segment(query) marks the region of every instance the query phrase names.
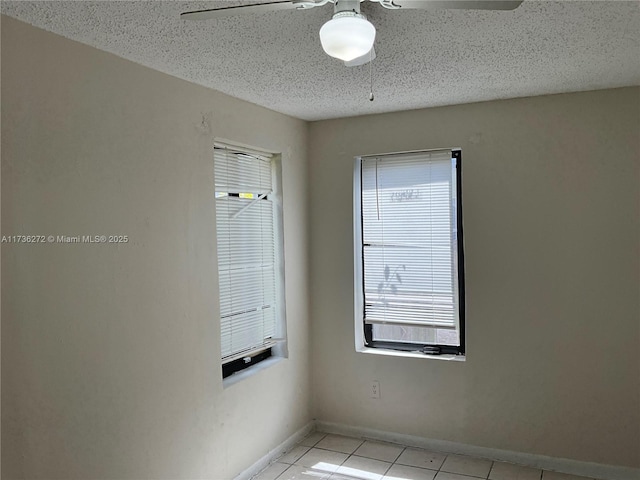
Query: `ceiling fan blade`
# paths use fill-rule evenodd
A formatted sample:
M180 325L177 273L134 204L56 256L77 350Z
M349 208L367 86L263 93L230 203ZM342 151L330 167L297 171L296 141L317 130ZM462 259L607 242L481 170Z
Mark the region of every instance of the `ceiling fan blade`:
M295 9L300 8L300 2L293 0L279 0L268 3L243 5L202 10L181 13L181 18L187 20L208 20L214 18L219 18L247 14L257 14L280 10Z
M358 58L348 61L344 62L345 66L350 67L360 66L365 64L375 59L376 58L375 45L370 51Z
M522 2L522 0L432 0L393 0L393 4L403 9L465 9L488 10L512 10L518 7Z

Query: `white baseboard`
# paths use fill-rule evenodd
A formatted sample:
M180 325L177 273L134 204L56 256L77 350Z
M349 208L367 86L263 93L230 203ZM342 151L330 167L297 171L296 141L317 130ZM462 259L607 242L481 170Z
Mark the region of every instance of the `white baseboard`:
M605 480L640 480L640 469L628 467L614 466L546 456L483 447L447 441L414 436L322 421L316 421L316 427L318 431L362 438L366 438L447 453L459 454L485 458L496 461L501 461L553 471Z
M248 468L236 476L233 480L248 480L257 474L285 452L294 446L310 433L315 430L315 422L311 421L292 435L253 464Z

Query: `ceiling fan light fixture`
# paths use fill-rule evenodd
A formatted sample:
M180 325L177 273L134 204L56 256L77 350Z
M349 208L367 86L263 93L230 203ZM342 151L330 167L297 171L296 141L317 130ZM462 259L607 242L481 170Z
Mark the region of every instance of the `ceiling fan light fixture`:
M345 61L350 61L362 56L369 52L373 46L376 34L376 29L363 15L352 12L340 12L322 26L319 33L322 46L324 51L330 56Z

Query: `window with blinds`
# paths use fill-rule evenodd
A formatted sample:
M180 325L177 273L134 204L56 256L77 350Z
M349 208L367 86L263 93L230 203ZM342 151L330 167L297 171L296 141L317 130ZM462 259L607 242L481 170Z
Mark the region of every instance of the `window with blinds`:
M459 192L461 181L461 151L445 150L386 155L359 158L356 170L357 179L356 216L361 221L356 231L358 284L355 291L361 298L356 301L364 334L364 342L366 346L420 351L431 354L447 353L464 354L464 292L461 208Z
M283 282L278 266L279 256L279 237L277 229L279 203L276 196L273 160L269 154L250 152L242 149L216 145L214 150L216 218L221 327L221 353L224 373L229 371L223 366L237 361L240 367L251 363L253 358L263 359L275 344L283 326L278 324L282 308L279 304L279 282Z

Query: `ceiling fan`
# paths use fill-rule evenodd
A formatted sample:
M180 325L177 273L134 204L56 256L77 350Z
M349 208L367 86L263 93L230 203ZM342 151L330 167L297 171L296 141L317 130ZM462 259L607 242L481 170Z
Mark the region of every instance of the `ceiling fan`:
M331 19L322 26L319 33L323 50L330 56L344 61L346 66L356 66L366 64L375 58L374 42L377 30L360 11L360 3L365 0L277 0L264 3L222 7L181 13L181 18L188 20L206 20L236 15L265 13L277 10L305 10L334 3L334 13ZM524 0L368 0L390 10L431 9L511 10L517 8Z

